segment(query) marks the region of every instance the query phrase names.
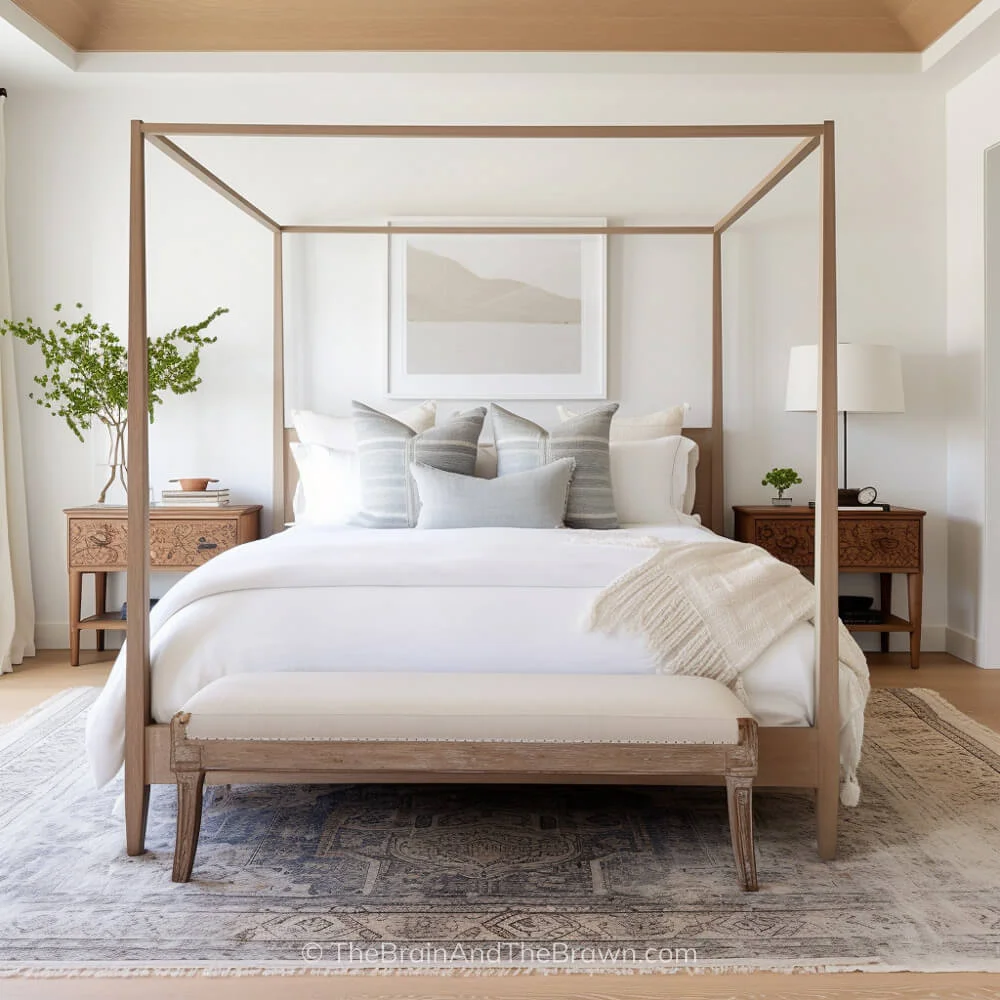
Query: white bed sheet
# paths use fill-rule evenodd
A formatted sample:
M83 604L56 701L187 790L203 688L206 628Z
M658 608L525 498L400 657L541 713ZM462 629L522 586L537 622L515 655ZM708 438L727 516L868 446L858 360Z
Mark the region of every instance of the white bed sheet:
M650 554L648 549L607 543L610 533L477 529L450 531L400 531L300 526L271 538L234 549L187 576L171 590L151 615L152 713L156 722L168 722L192 695L213 680L233 673L346 670L386 674L397 671L551 673L653 673L657 667L640 637L589 632L584 624L590 605L604 587ZM742 675L751 711L762 725L804 726L812 723L814 679L814 629L805 623L791 629ZM88 720L87 749L96 782L110 781L122 764L124 740L124 654L120 656ZM680 514L676 525L640 526L613 535L624 540L630 533L710 543L718 537Z

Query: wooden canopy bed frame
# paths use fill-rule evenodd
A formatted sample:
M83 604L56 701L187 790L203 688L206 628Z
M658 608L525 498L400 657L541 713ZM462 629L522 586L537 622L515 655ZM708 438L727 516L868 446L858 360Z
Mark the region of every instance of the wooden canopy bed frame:
M815 151L821 156L820 320L818 381L815 579L816 588L816 698L813 727L760 727L758 786L814 790L818 853L825 860L835 857L837 843L839 794L837 438L837 346L835 155L835 124L620 126L271 125L238 124L152 123L131 122L128 377L129 461L127 599L132 612L127 623L125 767L126 848L129 856L143 853L151 783L173 784L170 725L153 723L150 706L148 389L147 363L146 146L158 148L272 233L274 290L273 497L274 530L281 530L289 504L288 433L284 425L283 236L289 233L387 234L424 233L581 233L603 235L677 235L713 241L712 426L684 431L701 446L696 511L708 527L723 531L724 505L722 337L723 234ZM801 139L794 149L722 219L702 226L500 227L467 226L281 225L216 176L172 140L179 136L435 138L450 139L548 140ZM518 768L518 744L490 743L489 756L474 773L464 768L465 781L663 782L659 777L632 773L570 773L555 767L547 774L542 760L530 773ZM415 781L414 773L375 768L358 773L330 772L329 781ZM455 780L438 755L416 780ZM317 772L261 775L263 781L317 781ZM428 745L414 742L401 745L418 762ZM233 778L226 770L211 772L209 781L224 784ZM685 783L682 774L669 783Z

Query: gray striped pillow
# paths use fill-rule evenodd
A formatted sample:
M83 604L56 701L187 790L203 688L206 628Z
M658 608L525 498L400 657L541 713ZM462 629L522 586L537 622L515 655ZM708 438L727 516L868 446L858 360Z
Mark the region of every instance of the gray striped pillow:
M474 475L478 441L486 414L485 408L481 407L457 415L445 423L418 433L404 423L354 400L352 404L352 416L358 444L358 464L360 480L360 509L352 523L371 528L403 528L416 526L419 510L419 498L410 470L411 463L417 462L438 469L463 475Z
M498 459L497 475L501 476L526 471L565 457L575 458L575 472L570 488L565 524L574 528L611 529L620 527L613 498L610 464L609 439L612 418L618 408L618 403L612 403L576 416L550 431L497 405L492 404L492 419Z

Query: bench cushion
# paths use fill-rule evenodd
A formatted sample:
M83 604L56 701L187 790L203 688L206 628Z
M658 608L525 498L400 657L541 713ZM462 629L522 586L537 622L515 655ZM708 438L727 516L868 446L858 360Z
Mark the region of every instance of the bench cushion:
M307 739L342 740L677 743L692 744L737 744L739 718L752 714L721 682L701 677L652 675L484 674L341 672L287 672L231 675L216 680L191 697L182 710L191 714L188 736L203 739Z

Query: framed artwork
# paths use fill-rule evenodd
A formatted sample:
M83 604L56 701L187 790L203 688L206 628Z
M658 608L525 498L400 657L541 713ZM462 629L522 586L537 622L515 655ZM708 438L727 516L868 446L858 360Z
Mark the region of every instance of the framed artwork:
M402 234L389 236L389 314L387 356L387 395L398 398L481 399L598 399L607 397L607 238L598 234L457 234ZM424 219L393 219L397 225L528 226L605 226L605 219Z

